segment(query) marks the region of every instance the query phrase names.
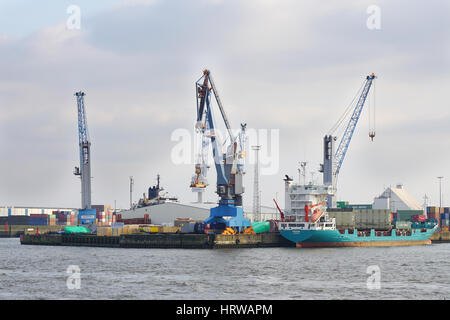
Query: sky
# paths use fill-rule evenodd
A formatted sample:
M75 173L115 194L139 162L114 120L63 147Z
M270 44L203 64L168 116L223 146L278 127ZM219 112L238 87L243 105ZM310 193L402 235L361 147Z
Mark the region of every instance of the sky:
M73 175L73 167L79 166L76 91L84 90L91 146L93 204L108 204L122 208L129 207L129 177L134 176L133 200L137 200L155 181L158 173L167 194L187 203L197 200L189 188L194 162L180 164L173 158L179 142L173 140L174 132L193 132L196 118L195 84L205 68L211 70L232 127L238 129L240 123L247 123L250 132L276 132L273 140L260 138L259 142L271 163L261 163L260 189L263 205L273 206L274 197L284 206L284 174L298 180L299 161L307 161L307 178L320 182L319 165L322 161L322 140L353 99L368 74L375 73L377 78L368 103L364 107L339 175L337 199L354 203L370 203L388 187L402 183L407 191L421 204L426 193L430 205L439 205L439 176L443 176L442 183L443 205L450 206L450 110L447 95L450 88L450 6L448 1L382 1L206 0L184 0L50 1L0 0L0 206L80 207L80 180ZM244 205L252 206L254 165L250 160L246 167ZM206 200L215 201L215 172L211 167ZM370 142L369 112L375 121L376 137ZM71 5L79 8L79 20L75 20Z

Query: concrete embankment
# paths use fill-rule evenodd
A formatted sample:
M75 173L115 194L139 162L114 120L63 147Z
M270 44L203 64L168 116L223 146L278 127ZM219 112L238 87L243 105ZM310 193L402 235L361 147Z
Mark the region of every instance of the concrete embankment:
M43 234L51 232L56 232L62 229L64 226L56 225L38 225L40 226L32 225L11 225L7 226L1 226L0 234L0 238L9 237L18 237L26 232L35 234L36 233Z
M109 247L132 248L176 248L199 249L228 248L244 248L267 247L293 247L296 245L283 238L279 233L249 234L227 235L205 234L179 234L160 233L158 234L153 234L110 236L82 235L64 234L51 234L35 235L25 234L21 236L21 243L25 245L47 245L70 246Z
M439 232L435 232L430 238L430 239L432 242L433 243L449 243L450 241L450 231L441 231Z

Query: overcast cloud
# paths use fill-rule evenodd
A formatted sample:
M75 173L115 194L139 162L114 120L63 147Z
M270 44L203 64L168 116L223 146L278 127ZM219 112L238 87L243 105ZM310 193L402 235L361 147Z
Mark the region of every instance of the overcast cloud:
M270 206L277 195L283 205L284 187L282 179L286 173L297 179L298 161L308 161L308 171L316 171L315 178L321 181L317 169L322 159L322 139L343 112L368 74L376 73L376 137L372 143L369 138L368 109L364 109L340 173L338 198L355 203L369 203L388 186L401 183L421 204L426 193L436 205L439 198L437 176L443 176L444 205L450 206L450 110L447 95L450 88L449 70L450 8L447 1L233 1L205 0L191 1L132 0L104 2L73 1L41 6L32 1L2 1L0 7L0 60L0 138L1 158L0 205L79 207L80 203L80 182L72 173L73 167L79 165L75 91L85 90L89 132L92 144L93 203L127 207L129 203L129 175L135 178L134 199L140 198L160 173L165 190L186 202L197 199L188 189L194 165L174 165L170 152L176 144L171 138L172 131L181 128L193 130L196 115L194 84L205 67L211 69L233 127L244 121L251 128L278 129L280 134L279 172L261 177L262 203ZM81 30L70 30L66 28L67 8L72 3L81 8ZM381 10L381 30L369 30L366 25L369 5L377 5ZM245 204L252 205L253 165L247 167ZM215 171L210 170L208 200L215 200Z

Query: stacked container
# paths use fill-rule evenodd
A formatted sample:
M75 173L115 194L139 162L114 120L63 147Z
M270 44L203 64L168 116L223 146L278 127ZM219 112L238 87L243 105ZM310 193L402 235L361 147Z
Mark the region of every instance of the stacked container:
M391 213L389 209L362 209L355 211L355 223L356 229L363 230L371 229L384 230L389 230L392 228L391 223Z
M327 209L327 213L330 218L335 218L336 225L337 229L354 229L356 225L355 222L355 213L350 209L343 208L341 209Z
M395 228L400 230L401 229L405 229L409 230L411 228L412 224L412 222L410 221L397 221L395 225Z
M56 225L56 215L54 214L52 214L48 216L48 225L52 225L52 226Z
M445 208L433 207L427 207L427 218L430 219L437 219L439 224L440 216L440 212L444 213Z
M412 215L411 220L413 222L425 222L427 219L428 218L424 215Z
M441 229L447 229L444 227L447 227L448 228L450 224L450 213L441 213L440 216L440 225Z
M29 220L29 224L32 225L48 225L48 215L44 214L30 214Z

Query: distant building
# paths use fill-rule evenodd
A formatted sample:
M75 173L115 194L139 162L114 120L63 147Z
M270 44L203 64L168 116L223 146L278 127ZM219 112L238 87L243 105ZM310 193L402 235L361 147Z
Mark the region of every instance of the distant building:
M399 210L423 210L423 208L404 188L402 184L400 184L395 187L390 187L385 190L382 194L374 199L373 205L373 209L389 209L393 212L397 212Z
M171 224L178 218L190 218L193 220L204 220L210 216L210 209L217 206L217 202L195 203L186 203L166 201L162 203L118 212L118 214L121 214L122 219L144 218L144 214L149 214L152 224ZM275 208L265 206L261 206L261 220L278 219L280 218ZM244 215L253 222L256 218L252 212L251 214L252 208L248 207L244 207Z

